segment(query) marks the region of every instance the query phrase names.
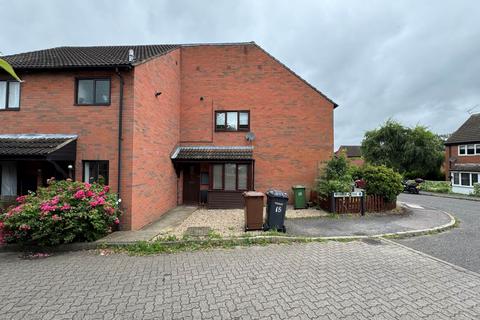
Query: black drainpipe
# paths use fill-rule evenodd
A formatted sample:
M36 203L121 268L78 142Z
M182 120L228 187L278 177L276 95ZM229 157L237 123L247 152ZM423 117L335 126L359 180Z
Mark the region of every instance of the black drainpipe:
M122 147L123 133L122 135L123 127L123 98L124 82L124 78L116 67L115 71L120 80L119 99L118 129L118 160L117 167L118 165L117 174L117 191L118 199L120 199L121 185L121 179L122 151ZM121 201L118 205L121 206Z

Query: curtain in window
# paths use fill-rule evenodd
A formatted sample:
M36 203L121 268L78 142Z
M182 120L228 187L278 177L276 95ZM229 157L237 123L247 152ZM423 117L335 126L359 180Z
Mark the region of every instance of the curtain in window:
M219 164L217 164L213 166L213 189L222 189L223 185L222 184L222 173L223 165Z
M15 162L0 162L1 170L1 188L2 196L13 196L17 195L17 170Z
M238 129L238 122L237 124L238 118L238 113L236 112L227 112L227 130L231 130L234 131Z
M246 190L247 188L247 181L248 165L240 164L238 166L238 189L241 190Z
M236 190L236 164L227 163L226 165L225 163L225 186L224 190L228 190L232 191Z
M20 83L18 82L9 82L9 90L8 107L11 108L17 108L19 107L20 97Z
M7 82L5 81L0 81L0 109L5 109L6 107L6 96Z

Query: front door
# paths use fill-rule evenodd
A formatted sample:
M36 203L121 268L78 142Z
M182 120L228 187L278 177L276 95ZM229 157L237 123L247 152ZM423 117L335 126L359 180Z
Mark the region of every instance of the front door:
M199 204L200 180L200 165L196 164L185 165L183 172L183 202L186 204Z

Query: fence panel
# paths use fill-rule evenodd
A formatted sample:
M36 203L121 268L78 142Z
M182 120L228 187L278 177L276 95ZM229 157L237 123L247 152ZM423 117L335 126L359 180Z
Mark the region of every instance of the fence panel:
M333 204L335 208L335 213L343 214L346 213L361 213L362 205L362 198L358 197L346 197L334 198L330 197L329 199L319 199L318 203L321 208L329 212L333 212ZM396 208L396 200L392 202L388 202L381 196L371 195L366 196L364 201L365 207L365 212L379 212L383 211L392 210Z

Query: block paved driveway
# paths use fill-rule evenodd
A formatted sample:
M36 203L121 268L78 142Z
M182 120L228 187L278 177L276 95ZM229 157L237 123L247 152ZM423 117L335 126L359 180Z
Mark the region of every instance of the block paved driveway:
M131 257L123 254L103 256L90 252L73 252L37 260L21 260L13 253L0 253L0 318L5 319L480 319L480 275L419 254L396 244L354 241L347 243L336 242L270 246L140 257Z

